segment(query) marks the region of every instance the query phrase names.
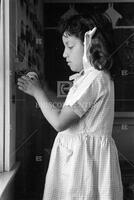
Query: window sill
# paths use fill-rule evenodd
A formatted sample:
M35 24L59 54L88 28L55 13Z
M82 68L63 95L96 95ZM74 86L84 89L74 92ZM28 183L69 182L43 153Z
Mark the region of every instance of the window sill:
M9 185L13 179L19 167L19 163L16 163L12 170L8 172L4 172L0 173L0 198L1 198L4 192Z

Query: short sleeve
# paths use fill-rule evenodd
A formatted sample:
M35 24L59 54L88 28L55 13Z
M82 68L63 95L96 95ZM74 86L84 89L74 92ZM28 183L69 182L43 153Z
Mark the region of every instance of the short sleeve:
M73 111L74 112L80 117L82 117L92 106L96 100L97 96L97 85L94 80L92 84L87 88L86 89L85 91L80 94L82 95L79 95L79 90L78 92L77 90L78 95L74 95L76 96L80 96L77 98L73 98L73 94L70 94L71 98L67 101L65 105L67 105L71 107Z

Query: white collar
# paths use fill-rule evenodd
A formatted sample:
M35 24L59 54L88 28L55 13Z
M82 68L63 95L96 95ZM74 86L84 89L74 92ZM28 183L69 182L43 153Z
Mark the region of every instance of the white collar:
M81 71L70 76L69 75L69 80L72 81L76 81L77 80L82 76L92 71L96 71L96 69L94 67L90 66L88 67L87 67L81 70Z
M81 77L84 73L84 69L81 70L81 71L70 76L69 77L70 82L71 81L76 80Z

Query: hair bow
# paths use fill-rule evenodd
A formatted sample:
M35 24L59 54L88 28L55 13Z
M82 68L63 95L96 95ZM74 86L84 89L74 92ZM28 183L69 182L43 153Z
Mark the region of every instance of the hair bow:
M95 33L97 29L95 26L93 29L86 32L84 38L84 50L83 61L83 65L84 71L88 69L90 68L88 67L92 67L92 66L89 60L88 59L89 56L88 56L90 53L89 49L91 46L91 42L92 38Z

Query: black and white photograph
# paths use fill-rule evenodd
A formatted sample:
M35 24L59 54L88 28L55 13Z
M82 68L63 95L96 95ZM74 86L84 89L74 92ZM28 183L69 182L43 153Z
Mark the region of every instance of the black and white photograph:
M0 200L134 200L134 0L0 0L0 113Z

